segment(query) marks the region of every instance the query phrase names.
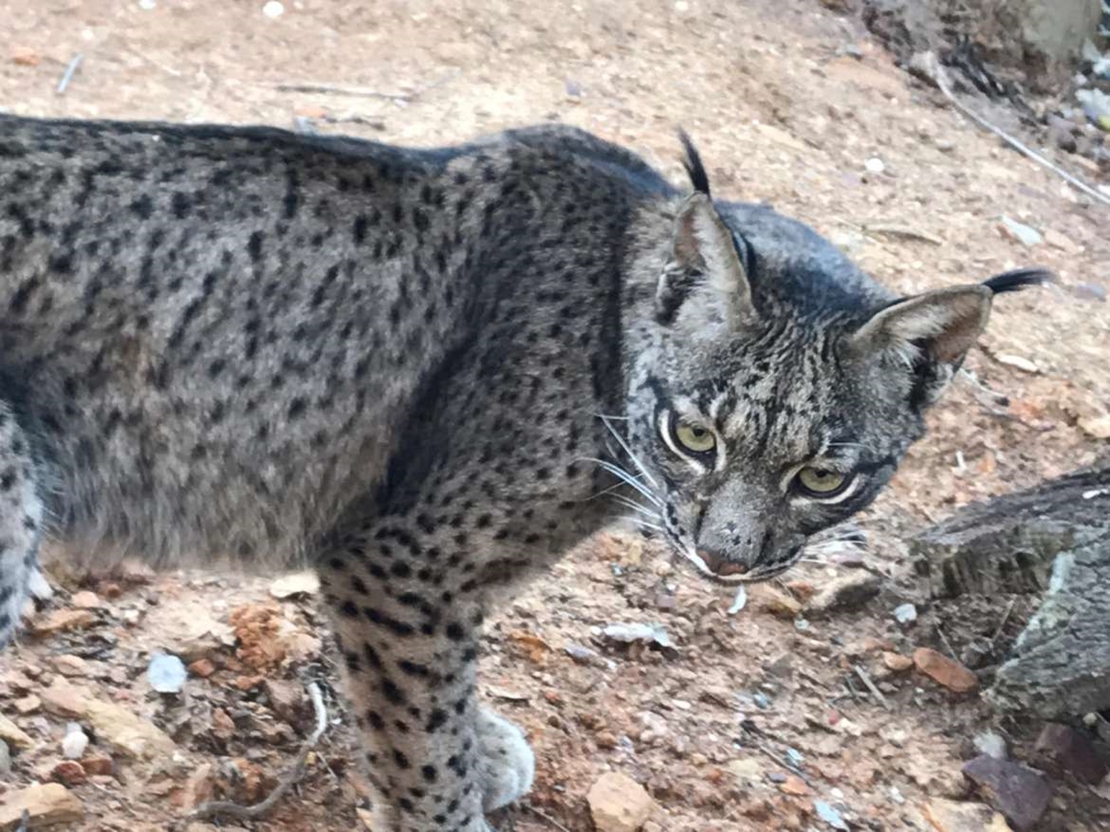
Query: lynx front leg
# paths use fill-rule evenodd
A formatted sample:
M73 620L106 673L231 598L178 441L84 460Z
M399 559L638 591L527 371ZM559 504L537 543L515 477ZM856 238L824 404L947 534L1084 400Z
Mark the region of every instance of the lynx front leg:
M444 578L426 565L412 562L408 548L419 549L419 545L404 532L400 543L369 533L356 545L324 559L319 569L346 664L348 692L364 745L371 783L377 791L375 827L383 832L490 832L483 815L484 770L480 758L482 743L475 697L475 676L481 611L478 603L444 589Z
M26 438L7 404L0 400L0 649L9 641L17 625L29 578L34 568L42 521L42 505L36 493L35 469Z

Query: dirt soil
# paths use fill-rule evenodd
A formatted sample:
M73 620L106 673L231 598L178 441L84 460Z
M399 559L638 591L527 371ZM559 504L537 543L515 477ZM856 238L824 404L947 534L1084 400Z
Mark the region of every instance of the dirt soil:
M1039 726L993 716L976 692L957 694L903 665L917 647L931 647L971 664L984 683L1030 609L1022 598L1004 619L1005 598L934 603L915 581L906 536L964 504L1066 472L1105 452L1110 394L1110 212L976 129L906 75L861 30L810 0L613 0L609 2L288 2L279 17L264 16L262 0L42 0L0 3L0 104L19 114L295 124L410 145L444 145L513 125L563 120L627 145L676 178L680 176L675 128L681 124L697 139L719 196L770 203L827 233L875 276L906 293L983 278L1018 265L1044 264L1058 271L1060 285L1000 300L987 335L889 491L860 521L868 533L866 550L826 547L781 584L754 591L745 610L729 616L730 598L672 564L667 553L628 534L602 535L566 559L501 610L488 629L481 692L529 732L539 758L538 782L528 804L503 815L500 828L528 832L591 829L586 793L601 774L615 769L644 784L657 803L645 830L908 830L937 831L938 799L977 800L959 772L978 733L994 729L1025 760ZM68 783L84 814L72 830L184 830L189 808L211 794L248 802L260 799L291 762L315 720L302 688L314 680L323 687L330 723L299 785L263 820L225 820L222 830L350 830L364 828L367 802L349 721L335 688L334 657L311 584L271 587L272 579L185 574L71 575L59 566L50 573L57 593L30 618L33 631L0 660L0 708L31 740L0 779L0 794L53 778ZM1052 776L1055 796L1039 830L1110 830L1110 788ZM882 592L861 606L818 618L804 600L830 582L879 575ZM182 693L155 693L145 671L159 650L182 656L190 667ZM608 624L659 623L675 646L617 645L599 632ZM97 699L164 731L137 744L88 708ZM78 769L60 763L67 722L79 723L91 740ZM376 90L381 97L295 91L283 85L309 83ZM1042 241L1028 247L1002 228L1002 214L1039 232ZM917 624L900 627L891 611L905 601L917 604ZM68 63L84 56L63 95L55 91Z

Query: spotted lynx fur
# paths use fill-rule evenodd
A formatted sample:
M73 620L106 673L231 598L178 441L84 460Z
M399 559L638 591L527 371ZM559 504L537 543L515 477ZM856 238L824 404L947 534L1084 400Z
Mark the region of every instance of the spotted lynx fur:
M578 130L553 126L519 130L455 148L419 152L343 138L305 137L273 129L0 119L0 643L11 637L42 535L52 535L92 566L129 553L163 566L205 563L273 572L306 562L318 570L345 661L349 692L377 796L379 831L488 831L484 813L520 797L532 784L533 757L519 730L474 700L479 633L491 591L543 566L633 504L699 572L723 582L766 579L793 564L807 537L846 518L874 498L921 430L923 416L984 327L993 294L1039 280L1033 270L903 300L876 285L813 231L762 206L712 201L698 154L686 144L693 194L673 187L636 156Z

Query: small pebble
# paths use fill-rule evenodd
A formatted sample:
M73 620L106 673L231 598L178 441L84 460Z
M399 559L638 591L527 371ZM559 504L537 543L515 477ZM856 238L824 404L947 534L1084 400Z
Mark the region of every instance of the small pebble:
M71 760L76 760L81 758L84 754L89 744L89 739L79 724L71 722L66 725L66 731L62 741L62 751L65 758Z
M1003 760L1007 759L1007 747L1005 739L1000 735L993 731L986 731L975 736L973 740L973 744L976 750L981 754L987 755L996 759Z
M173 655L158 653L153 656L148 667L147 676L149 683L154 690L161 693L176 693L180 692L184 684L187 674L185 666L181 659Z
M849 828L840 814L830 805L822 801L814 801L814 807L817 815L827 824L833 828L844 832L848 832Z
M885 170L885 164L879 157L871 157L865 161L865 168L867 172L875 175L882 174Z
M275 19L283 15L285 8L283 4L277 0L269 0L263 7L262 12L264 16L271 19Z
M907 603L898 606L894 609L893 614L898 623L905 626L916 622L918 615L915 605L911 603Z

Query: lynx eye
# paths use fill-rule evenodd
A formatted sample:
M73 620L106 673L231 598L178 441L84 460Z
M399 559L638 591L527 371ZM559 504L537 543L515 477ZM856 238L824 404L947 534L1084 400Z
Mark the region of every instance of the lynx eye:
M717 442L715 434L711 430L699 425L682 422L677 422L674 427L674 435L677 442L683 449L696 454L704 454L714 451Z
M798 472L795 478L796 487L803 495L819 499L826 499L840 495L851 485L853 480L851 476L827 469L816 467L805 467Z

